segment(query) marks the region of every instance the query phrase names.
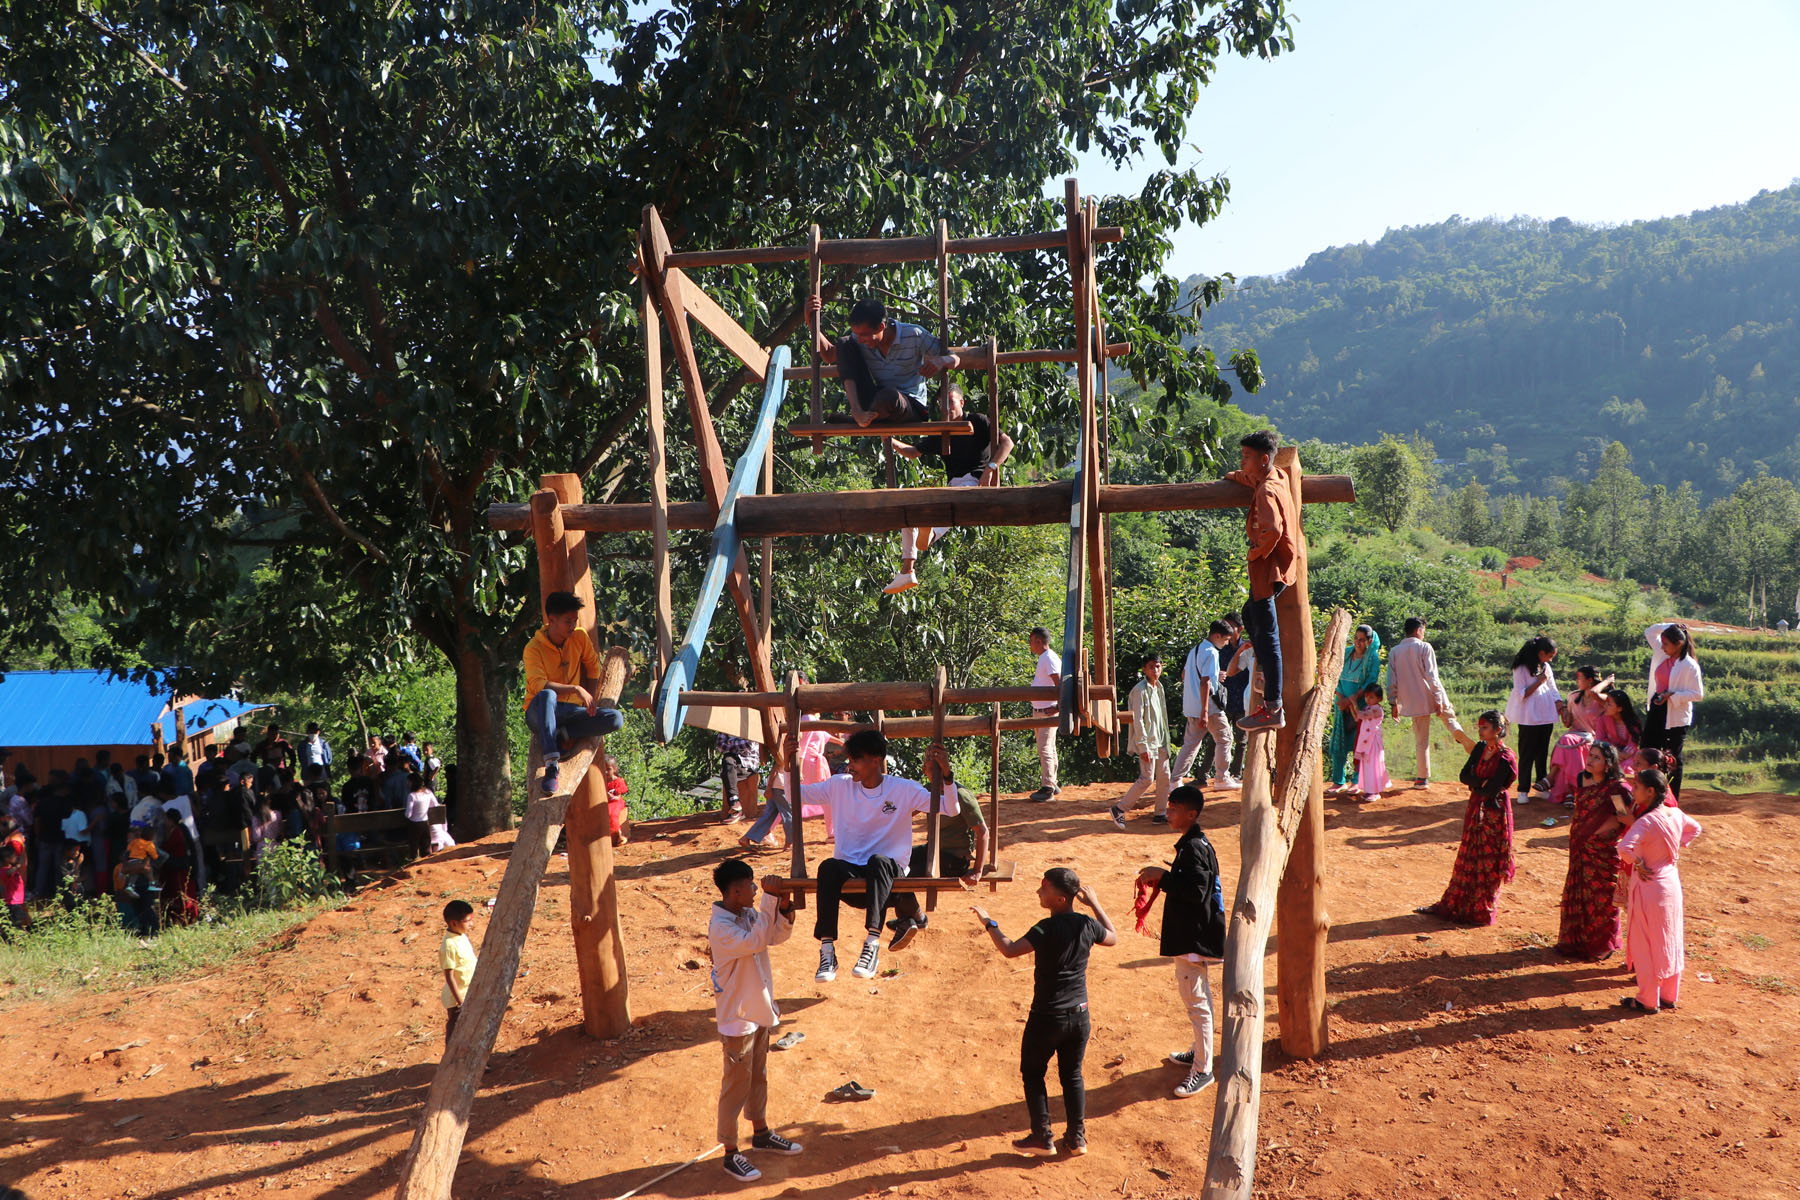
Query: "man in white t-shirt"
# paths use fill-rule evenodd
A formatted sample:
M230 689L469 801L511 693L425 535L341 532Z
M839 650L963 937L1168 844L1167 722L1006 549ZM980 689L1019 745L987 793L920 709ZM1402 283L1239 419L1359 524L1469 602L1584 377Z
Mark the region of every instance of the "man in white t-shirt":
M1181 751L1172 770L1172 777L1177 780L1186 779L1189 768L1198 759L1203 737L1210 732L1214 743L1212 785L1219 788L1236 788L1240 783L1229 770L1233 734L1225 710L1226 693L1221 666L1221 651L1233 640L1233 630L1223 620L1213 620L1207 634L1189 654L1184 665L1182 679L1182 708L1186 725ZM1206 764L1201 761L1198 783L1204 787Z
M851 974L862 979L875 976L885 915L895 880L907 874L912 848L914 813L931 811L931 792L916 782L886 774L887 740L878 730L864 729L852 734L845 743L848 774L801 786L801 803L823 806L835 841L834 855L819 864L815 937L821 943L817 982L830 982L836 978L837 962L835 951L840 902L866 909L866 939ZM946 792L937 809L943 816L956 816L959 809L953 793ZM844 894L843 885L850 879L864 879L866 890L861 896ZM785 750L790 763L798 751L791 733Z
M1052 800L1060 791L1057 782L1058 763L1055 726L1035 729L1041 776L1041 787L1029 796L1030 800L1042 802ZM1059 655L1050 649L1050 638L1047 630L1042 626L1031 629L1028 642L1037 663L1032 683L1034 687L1060 687L1062 662ZM1057 701L1032 701L1033 716L1046 717L1057 714L1059 706Z

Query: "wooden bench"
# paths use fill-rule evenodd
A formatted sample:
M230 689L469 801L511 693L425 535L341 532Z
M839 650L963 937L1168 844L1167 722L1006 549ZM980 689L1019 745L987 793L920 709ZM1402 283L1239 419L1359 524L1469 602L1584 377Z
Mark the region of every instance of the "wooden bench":
M789 426L788 433L795 437L850 437L854 436L891 438L924 435L972 435L974 431L970 421L926 421L905 423L876 423L866 426L860 426L852 422L844 423L799 424Z
M340 860L347 860L347 865L358 865L365 861L384 860L387 866L397 866L409 860L410 846L404 842L388 842L351 851L339 851L336 836L342 833L362 834L396 831L409 831L411 823L406 819L403 807L364 812L340 813L327 818L324 831L325 850L328 869L334 876L340 874ZM427 821L431 824L442 824L447 820L447 810L443 804L433 804L428 811Z

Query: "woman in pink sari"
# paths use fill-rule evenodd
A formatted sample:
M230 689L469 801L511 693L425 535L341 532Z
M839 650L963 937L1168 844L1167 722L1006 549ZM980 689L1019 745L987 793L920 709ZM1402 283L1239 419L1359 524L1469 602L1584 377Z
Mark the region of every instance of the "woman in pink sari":
M1557 702L1558 717L1566 730L1555 744L1550 761L1548 799L1572 807L1577 777L1586 766L1586 750L1597 738L1596 723L1604 708L1604 688L1597 667L1586 665L1577 668L1574 691L1567 700Z
M1593 721L1593 736L1596 741L1610 744L1618 750L1621 765L1627 775L1635 774L1635 768L1631 765L1641 739L1641 722L1629 693L1615 684L1603 693L1601 711Z
M1559 936L1554 950L1563 956L1591 961L1604 959L1620 946L1619 908L1615 894L1620 869L1617 840L1629 821L1631 794L1623 782L1618 750L1607 742L1596 742L1588 748L1586 770L1579 778L1575 793L1575 812L1569 835L1569 864L1561 900Z
M1660 770L1646 769L1638 775L1633 789L1642 813L1619 841L1618 852L1629 873L1629 915L1627 939L1627 965L1637 973L1638 993L1622 998L1620 1006L1644 1014L1677 1007L1681 973L1685 968L1683 892L1677 866L1680 851L1702 833L1700 825L1676 806L1669 804L1669 780Z

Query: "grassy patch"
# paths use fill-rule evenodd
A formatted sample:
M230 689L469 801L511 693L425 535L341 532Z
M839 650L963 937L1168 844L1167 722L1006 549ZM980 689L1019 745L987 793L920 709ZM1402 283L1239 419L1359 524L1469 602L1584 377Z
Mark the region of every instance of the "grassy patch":
M1761 934L1750 932L1738 934L1739 941L1749 949L1760 951L1769 949L1773 944L1772 940Z
M123 930L107 911L112 905L91 905L73 912L41 911L37 928L23 936L11 930L11 939L0 946L0 1009L35 1001L53 1001L77 992L124 989L183 978L211 970L247 953L268 953L280 948L267 943L336 901L316 900L283 910L256 910L228 913L208 908L199 924L167 928L156 938L142 939Z
M1787 996L1800 994L1800 988L1777 975L1765 975L1751 978L1749 982L1755 987L1766 992Z

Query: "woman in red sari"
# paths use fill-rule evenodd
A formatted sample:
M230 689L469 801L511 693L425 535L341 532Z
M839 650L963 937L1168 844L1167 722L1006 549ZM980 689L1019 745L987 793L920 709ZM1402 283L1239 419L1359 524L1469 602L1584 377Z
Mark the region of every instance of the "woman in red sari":
M198 920L199 910L193 863L194 848L176 810L171 808L164 826L166 834L161 847L164 857L161 880L164 923L188 924Z
M1493 925L1500 887L1514 877L1513 814L1508 791L1518 776L1518 762L1512 751L1505 744L1505 720L1496 710L1481 713L1477 726L1480 743L1461 733L1458 740L1471 752L1459 778L1469 789L1462 834L1449 885L1439 902L1414 911L1464 925Z
M1598 741L1588 748L1586 769L1578 778L1574 795L1575 811L1570 831L1570 859L1561 901L1559 937L1554 950L1565 957L1596 961L1604 959L1621 946L1620 913L1615 897L1619 863L1617 842L1630 811L1631 796L1622 779L1619 751L1613 744Z

